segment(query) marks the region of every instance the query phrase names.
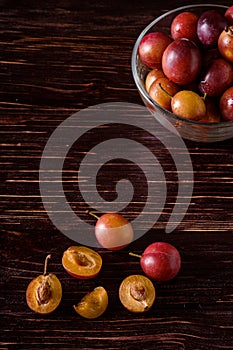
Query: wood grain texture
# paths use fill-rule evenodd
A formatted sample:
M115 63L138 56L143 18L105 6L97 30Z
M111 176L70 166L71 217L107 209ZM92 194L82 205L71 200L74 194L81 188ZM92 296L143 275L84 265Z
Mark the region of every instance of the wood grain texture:
M62 253L74 242L63 234L53 225L44 209L39 190L39 170L42 153L48 139L57 126L75 112L96 104L121 101L142 104L131 74L130 62L133 45L141 30L154 18L172 8L187 4L183 1L165 1L161 3L146 1L89 1L85 2L70 0L32 1L0 0L0 62L1 66L0 117L1 225L1 328L0 349L121 349L202 350L233 349L233 191L233 140L212 144L201 144L185 140L192 161L195 184L191 203L183 220L173 233L165 235L164 231L176 199L178 185L173 160L166 150L151 134L136 128L121 128L119 136L131 138L146 146L159 160L163 167L168 189L166 204L159 219L152 229L130 246L119 252L111 252L98 248L103 260L103 268L99 276L89 281L76 280L65 272L61 264ZM148 244L158 240L170 242L179 249L182 259L182 267L178 277L168 283L155 283L157 298L154 307L145 315L134 315L124 309L118 298L118 289L122 279L130 274L141 273L139 262L128 255L130 250L140 253ZM71 149L64 164L63 185L67 199L78 216L94 226L94 221L85 212L88 207L79 192L77 177L78 167L84 156L98 142L119 135L119 126L109 125L89 132L80 139L77 148ZM136 193L132 202L125 209L124 214L131 220L141 212L146 194L145 178L136 165L125 159L105 164L98 175L98 189L106 201L116 199L115 183L124 176L133 182ZM43 272L44 257L49 253L53 255L49 265L50 271L56 273L63 286L63 299L58 309L52 315L42 316L35 314L26 306L25 291L31 279ZM109 307L104 315L93 321L82 319L75 313L72 307L85 293L102 284L109 291ZM52 176L53 182L59 178L55 171ZM53 194L47 200L54 200L59 194ZM131 113L130 109L125 111L126 117ZM230 1L225 1L225 5L231 5Z

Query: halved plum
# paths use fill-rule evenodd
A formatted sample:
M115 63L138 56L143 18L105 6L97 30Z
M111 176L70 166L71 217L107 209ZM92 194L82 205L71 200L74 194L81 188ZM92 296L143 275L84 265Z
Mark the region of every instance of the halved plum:
M81 279L87 279L92 278L97 276L101 269L102 265L102 260L101 256L97 252L90 248L83 246L71 246L63 253L62 262L63 267L68 273L74 277Z
M123 280L120 286L119 291L119 297L122 304L125 308L134 313L142 313L149 310L152 306L154 302L156 295L155 289L153 284L150 279L142 275L130 275Z

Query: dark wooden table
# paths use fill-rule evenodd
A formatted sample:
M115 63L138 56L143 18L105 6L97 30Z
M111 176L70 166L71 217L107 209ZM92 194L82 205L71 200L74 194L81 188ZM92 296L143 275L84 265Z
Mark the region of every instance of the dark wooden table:
M79 148L70 153L64 164L63 185L67 198L80 218L94 225L94 221L85 212L88 208L78 190L77 175L79 164L92 147L101 140L121 136L137 140L155 153L162 165L168 181L168 195L164 210L156 224L143 236L121 251L113 252L96 247L103 259L103 269L97 278L85 281L77 280L66 273L61 264L62 254L70 245L79 244L66 236L51 222L42 202L39 185L39 170L42 153L48 139L57 126L72 114L88 107L108 102L128 102L142 105L131 74L131 54L134 43L141 30L154 18L172 8L186 4L185 1L121 1L85 1L70 0L32 1L0 0L1 54L1 96L0 100L1 124L1 302L1 349L179 349L233 349L233 165L232 140L208 145L185 140L193 165L194 187L190 205L182 222L171 234L165 234L165 227L175 201L177 192L177 177L173 174L174 166L172 160L157 141L154 136L134 128L119 128L115 125L88 132L79 143ZM146 246L155 241L163 241L171 243L179 249L182 259L182 267L178 276L170 282L155 284L157 299L151 310L141 315L132 314L122 307L118 297L118 287L125 276L142 272L138 261L128 255L130 250L140 253ZM48 268L60 278L63 289L62 302L55 312L47 316L38 315L29 309L26 303L25 292L30 281L42 272L45 256L50 253L52 257ZM123 212L129 219L136 218L142 208L144 191L143 176L138 168L124 160L108 163L99 174L97 181L98 189L106 201L114 199L114 183L126 175L135 184L136 196ZM76 314L72 307L85 293L102 284L109 292L109 306L105 314L95 320L85 320ZM233 5L230 0L224 4Z

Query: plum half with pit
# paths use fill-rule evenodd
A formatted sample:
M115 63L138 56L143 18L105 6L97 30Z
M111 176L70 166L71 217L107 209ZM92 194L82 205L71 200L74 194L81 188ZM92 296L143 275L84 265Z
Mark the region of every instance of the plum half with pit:
M30 309L40 314L49 314L57 308L60 303L62 296L62 287L60 282L56 275L51 273L47 274L47 267L48 261L51 257L51 255L48 255L45 260L44 269L44 273L33 279L29 284L26 291L26 297L27 303Z
M142 313L148 311L152 306L156 298L156 294L154 286L150 279L142 275L130 275L123 280L119 288L119 297L122 304L126 309L134 313Z

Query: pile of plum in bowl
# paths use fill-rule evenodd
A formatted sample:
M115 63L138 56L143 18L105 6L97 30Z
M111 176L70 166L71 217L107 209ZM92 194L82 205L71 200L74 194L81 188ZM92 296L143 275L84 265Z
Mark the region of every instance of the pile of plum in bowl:
M132 56L132 73L140 95L145 105L155 118L166 128L173 132L178 133L183 138L195 141L212 142L227 140L233 137L233 7L211 4L198 4L185 6L169 11L152 21L140 34L134 46Z

